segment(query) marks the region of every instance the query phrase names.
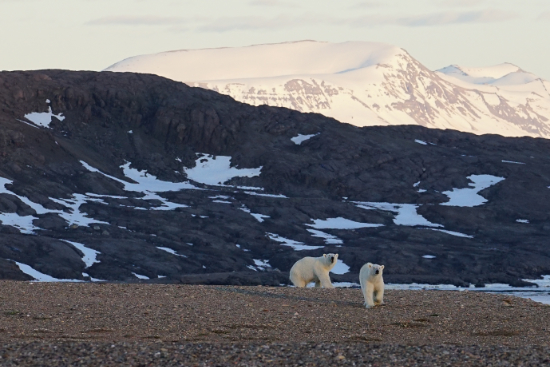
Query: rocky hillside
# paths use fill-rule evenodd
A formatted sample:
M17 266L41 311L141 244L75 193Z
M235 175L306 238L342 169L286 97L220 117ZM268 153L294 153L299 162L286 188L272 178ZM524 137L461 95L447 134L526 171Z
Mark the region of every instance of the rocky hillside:
M367 261L385 264L385 281L472 284L495 282L522 285L522 280L550 273L550 256L546 248L550 238L550 141L538 138L508 138L429 129L418 126L356 127L316 114L305 114L290 109L242 104L221 94L152 75L102 72L39 71L0 73L0 233L0 279L67 279L90 280L244 284L286 284L290 266L302 256L339 253L341 261L332 280L356 282L360 267Z
M468 68L455 65L435 71L430 70L403 49L387 44L364 42L333 43L308 41L277 44L259 45L249 47L175 51L132 57L115 64L105 70L113 71L151 73L217 91L249 104L286 107L303 112L316 112L358 126L414 124L431 128L450 129L477 134L495 133L505 136L529 136L550 138L550 83L513 65L507 63L485 68Z

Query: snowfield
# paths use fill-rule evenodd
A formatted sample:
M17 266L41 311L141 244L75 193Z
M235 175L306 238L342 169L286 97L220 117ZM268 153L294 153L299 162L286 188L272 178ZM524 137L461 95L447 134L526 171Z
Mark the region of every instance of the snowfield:
M50 123L52 122L52 118L54 117L60 121L63 121L65 118L61 113L57 115L53 114L51 107L52 106L48 106L48 112L32 112L23 116L28 120L36 125L49 128ZM48 104L51 102L47 99L46 102Z
M467 177L474 183L470 183L471 188L454 189L450 191L444 191L443 194L449 197L449 201L440 205L448 206L471 207L481 205L487 201L484 197L478 195L479 192L505 179L504 178L490 175L472 175Z
M231 167L231 157L223 156L215 156L198 154L195 167L191 168L185 169L188 179L201 183L211 185L222 185L227 181L235 177L252 177L260 175L262 167L249 169L245 168L241 169L235 167Z

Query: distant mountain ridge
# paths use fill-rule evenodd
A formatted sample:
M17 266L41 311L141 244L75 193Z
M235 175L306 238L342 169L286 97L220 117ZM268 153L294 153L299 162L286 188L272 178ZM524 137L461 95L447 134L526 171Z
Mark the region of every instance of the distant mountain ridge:
M239 101L253 105L267 105L291 108L303 112L316 112L358 126L415 124L431 128L451 129L478 134L493 133L508 136L550 137L550 83L509 63L486 68L468 68L454 65L432 72L400 47L380 43L362 42L332 43L309 41L287 43L231 48L173 51L150 55L131 57L108 67L105 71L152 73L191 85L210 89L230 96Z

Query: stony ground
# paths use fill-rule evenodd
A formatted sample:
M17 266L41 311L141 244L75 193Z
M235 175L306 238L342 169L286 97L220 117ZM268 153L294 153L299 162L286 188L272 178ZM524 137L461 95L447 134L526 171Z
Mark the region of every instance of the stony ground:
M259 287L68 283L32 283L0 281L0 365L114 365L120 363L131 365L304 365L363 364L376 366L391 365L539 365L550 362L550 307L526 299L472 292L416 291L387 291L386 305L367 310L362 305L362 297L359 289L306 289Z

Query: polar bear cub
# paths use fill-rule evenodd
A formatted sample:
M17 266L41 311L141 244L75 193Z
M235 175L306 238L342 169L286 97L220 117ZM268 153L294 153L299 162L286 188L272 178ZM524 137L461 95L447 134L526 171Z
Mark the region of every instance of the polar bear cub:
M384 287L383 274L384 265L372 264L371 262L364 264L360 270L359 278L366 308L372 307L376 304L383 304Z
M315 287L334 288L330 280L329 273L332 268L337 264L338 254L329 253L319 257L305 257L296 262L290 270L290 279L295 287L306 287L311 282L315 282Z

